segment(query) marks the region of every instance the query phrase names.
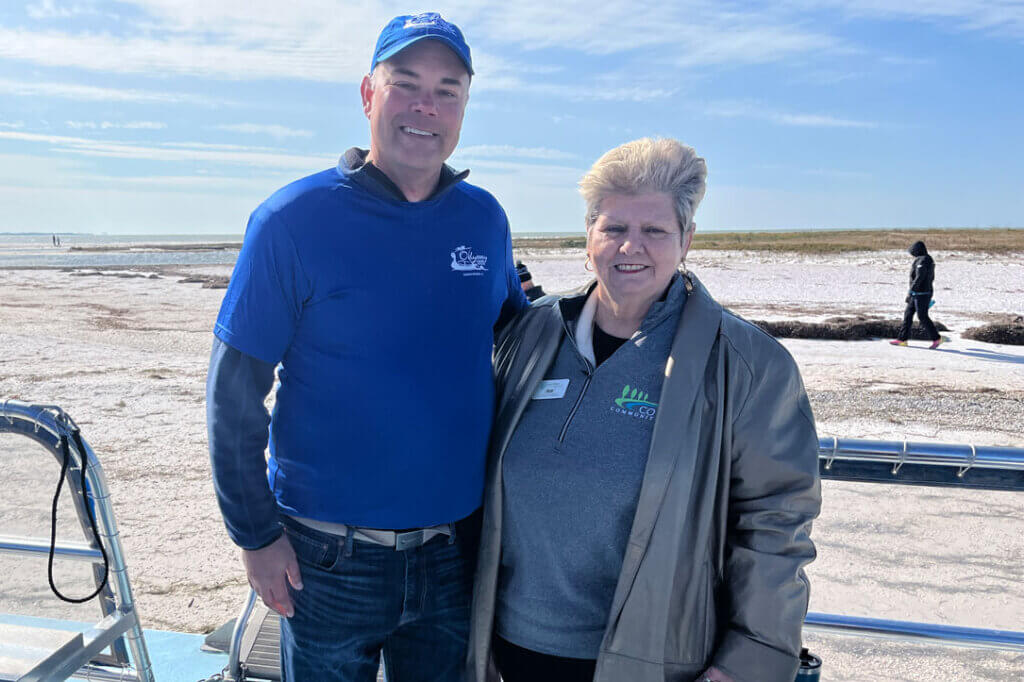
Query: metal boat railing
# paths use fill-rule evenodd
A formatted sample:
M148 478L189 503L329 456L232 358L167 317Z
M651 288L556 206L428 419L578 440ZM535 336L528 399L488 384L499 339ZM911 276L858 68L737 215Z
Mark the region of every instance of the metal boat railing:
M229 649L229 659L226 671L228 680L242 680L244 675L242 668L242 642L246 629L257 603L256 591L251 588L233 629Z
M105 618L84 634L77 655L55 663L33 679L57 680L78 673L96 680L111 679L153 682L153 674L134 603L104 475L92 449L83 441L88 460L86 470L87 490L73 496L87 543L60 542L53 551L62 558L97 563L103 558L86 522L86 500L95 507L100 536L108 552L112 586L99 595ZM1018 448L893 441L823 438L819 442L819 465L822 479L1018 491L1024 491L1024 449ZM1024 632L984 629L817 613L807 614L805 631L922 643L1024 652ZM0 432L17 432L34 439L60 458L59 439L75 429L74 423L59 407L34 405L16 401L0 401ZM233 632L227 678L244 679L244 662L239 659L239 649L248 620L256 605L254 592L249 594ZM0 552L30 555L46 555L50 544L36 539L0 536ZM71 446L72 463L67 481L74 486L72 473L81 469L82 455ZM97 653L111 645L116 672ZM100 570L94 572L99 585ZM125 651L122 638L131 654Z
M804 632L860 636L897 641L981 649L991 649L1024 652L1024 632L987 629L848 616L812 612L806 615Z
M896 441L820 438L819 443L819 470L823 479L848 481L1015 491L1024 491L1024 448L1018 448ZM804 631L878 638L900 641L1024 652L1024 632L997 630L878 619L820 613L807 613Z
M819 469L823 479L996 490L1024 491L1024 449L1020 448L898 441L883 441L831 438L820 438L819 443Z
M1024 490L1024 449L1016 448L892 441L822 438L819 442L819 467L822 479L1000 490ZM879 638L893 641L1024 652L1024 632L954 626L811 612L806 615L804 632ZM231 639L229 665L225 670L225 680L255 679L247 673L244 658L248 648L245 643L254 640L250 619L258 620L261 628L278 617L260 605L254 592L250 590L236 623ZM281 677L271 675L254 678L275 680Z
M86 539L85 543L60 542L54 546L55 557L91 562L96 586L101 585L103 574L100 540L106 550L109 563L109 581L98 597L103 618L76 638L75 646L63 648L59 654L40 662L18 680L62 680L77 674L88 679L132 680L139 682L154 682L152 667L134 602L119 535L102 467L88 443L81 439L85 452L79 452L72 435L78 430L72 419L57 406L35 405L13 400L0 401L0 432L18 433L38 442L60 461L63 457L61 446L62 437L67 439L70 462L65 482L77 492L71 496ZM31 538L0 536L0 553L45 556L50 552L49 542ZM95 537L88 522L86 504L94 510L99 538ZM77 481L83 465L84 454L86 489L81 490ZM101 655L106 648L111 648L112 656Z

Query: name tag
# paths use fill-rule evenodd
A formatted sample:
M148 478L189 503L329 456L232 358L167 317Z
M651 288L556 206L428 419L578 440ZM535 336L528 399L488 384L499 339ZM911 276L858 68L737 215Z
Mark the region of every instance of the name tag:
M531 399L537 400L559 399L564 397L570 382L570 379L555 379L541 381Z

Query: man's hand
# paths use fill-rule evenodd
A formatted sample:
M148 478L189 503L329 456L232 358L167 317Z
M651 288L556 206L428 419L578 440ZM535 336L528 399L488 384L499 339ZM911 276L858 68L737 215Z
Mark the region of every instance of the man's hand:
M249 583L267 606L284 617L294 616L294 607L288 589L288 582L296 590L302 590L301 576L295 554L286 536L282 534L277 540L263 548L255 550L242 550L242 560L245 567Z
M705 682L710 679L713 682L734 682L732 678L713 666L710 667L699 677L693 682Z

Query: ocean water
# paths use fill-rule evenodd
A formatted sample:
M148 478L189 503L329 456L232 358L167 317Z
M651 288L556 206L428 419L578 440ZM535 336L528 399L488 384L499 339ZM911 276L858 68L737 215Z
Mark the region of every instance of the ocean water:
M0 233L0 267L66 267L77 268L100 267L135 267L151 265L233 265L243 238L241 234L157 235L100 235L84 233L58 234L62 244L58 247L53 245L53 233ZM583 235L583 230L575 232L533 232L513 233L514 238L547 237L578 237ZM226 248L215 250L198 248L209 244L230 245ZM106 251L77 251L76 248L117 249Z
M158 265L234 264L243 238L241 234L157 235L101 235L81 233L58 234L61 242L59 248L53 245L53 235L49 233L0 233L0 267L132 267ZM226 245L223 249L211 250L198 248L210 244ZM116 250L79 251L75 248L87 249L91 248Z
M62 244L58 247L53 246L51 233L0 233L0 268L19 267L136 267L150 265L234 265L244 235L240 233L216 234L115 235L80 233L58 233ZM571 231L513 232L513 238L551 238L584 236L584 231L580 229ZM702 229L703 233L742 231L747 232L779 232L792 230L748 228L741 230ZM213 244L224 247L213 251L199 247ZM77 251L76 247L106 249L113 250ZM864 228L869 229L921 229L925 228L901 227L897 228ZM829 227L820 230L832 231Z

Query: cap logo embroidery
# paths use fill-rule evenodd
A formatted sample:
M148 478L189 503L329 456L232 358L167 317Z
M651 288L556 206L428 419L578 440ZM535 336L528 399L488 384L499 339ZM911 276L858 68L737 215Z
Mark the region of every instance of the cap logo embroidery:
M420 27L424 27L436 25L436 21L428 19L429 20L417 20L417 18L411 18L405 22L403 28L406 29Z

